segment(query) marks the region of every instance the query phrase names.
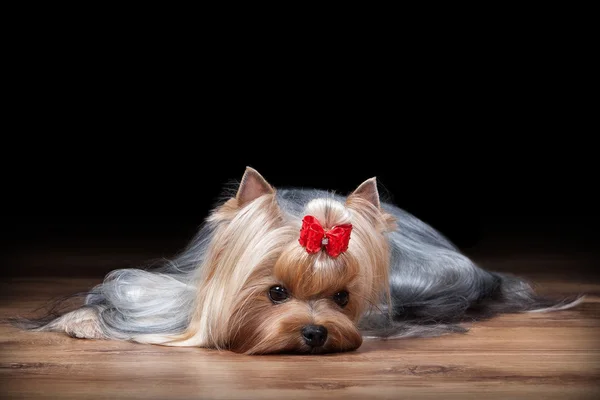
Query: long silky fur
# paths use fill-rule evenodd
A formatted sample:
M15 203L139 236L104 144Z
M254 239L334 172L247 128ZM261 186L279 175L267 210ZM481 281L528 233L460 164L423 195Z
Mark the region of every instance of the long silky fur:
M381 203L382 209L395 217L398 228L388 236L390 245L389 292L390 296L370 308L359 324L365 337L390 338L435 336L447 333L467 331L458 323L492 317L500 313L551 311L572 307L583 299L548 299L539 297L524 280L510 275L487 271L477 266L446 238L430 226L390 203ZM207 250L213 237L215 226L208 221L181 254L155 267L116 270L107 275L104 281L86 294L84 307L69 318L85 318L94 312L98 321L88 329L97 331L95 337L153 343L161 343L163 337L173 337L183 334L197 308L197 291ZM276 199L282 213L289 219L302 220L305 204L316 198L329 198L344 202L346 197L322 190L289 188L277 190ZM51 331L64 330L64 319L68 314L41 317L37 319L20 319L13 322L23 328L38 331ZM91 336L84 332L66 332L76 336Z

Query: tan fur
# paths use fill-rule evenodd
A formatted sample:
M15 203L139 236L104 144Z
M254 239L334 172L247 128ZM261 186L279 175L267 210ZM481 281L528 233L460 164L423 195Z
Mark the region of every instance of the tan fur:
M215 226L214 238L197 280L199 287L195 312L187 329L181 336L146 335L134 339L141 342L177 346L197 346L229 349L250 354L292 351L299 352L323 352L353 350L360 346L363 340L355 325L364 311L382 301L382 296L389 297L386 284L388 277L388 251L385 233L394 226L393 218L380 210L376 185L374 179L366 181L343 204L332 199L318 199L308 204L305 212L317 218L326 229L345 223L353 225L348 251L333 259L325 251L310 255L298 243L301 220L286 220L275 200L275 191L255 170L248 170L236 196L226 202L212 214L209 222ZM324 325L328 330L328 337L324 346L315 350L304 343L301 334L302 328L309 324ZM269 288L275 285L285 286L292 297L283 304L273 304L268 297ZM342 290L350 292L349 302L343 309L333 301L333 295Z
M46 330L50 329L63 331L73 337L87 339L103 339L105 338L101 331L98 321L98 315L96 310L92 308L84 307L68 313L53 321L51 325L43 328Z

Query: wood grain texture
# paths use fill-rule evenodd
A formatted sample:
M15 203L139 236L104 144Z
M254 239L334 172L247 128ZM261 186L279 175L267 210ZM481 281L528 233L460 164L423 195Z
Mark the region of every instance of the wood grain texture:
M535 274L538 290L565 293L590 292L587 300L576 309L547 314L508 315L472 325L468 333L437 338L388 341L367 341L356 352L316 356L247 356L196 348L175 348L110 341L77 340L57 333L25 333L6 325L0 326L0 392L3 398L18 399L276 399L394 399L435 398L451 399L478 398L525 399L600 399L600 284L594 279L572 279L550 274L544 279L544 270ZM51 298L87 289L99 279L38 278L11 278L0 284L0 318L27 314Z

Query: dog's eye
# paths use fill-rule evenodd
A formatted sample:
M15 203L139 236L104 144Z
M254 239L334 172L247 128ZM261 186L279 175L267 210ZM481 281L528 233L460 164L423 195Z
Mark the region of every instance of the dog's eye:
M333 300L341 307L345 307L347 304L349 300L349 293L346 291L340 291L333 296Z
M270 288L268 293L270 298L273 303L280 303L288 299L289 298L289 294L287 290L283 287L279 286L274 286Z

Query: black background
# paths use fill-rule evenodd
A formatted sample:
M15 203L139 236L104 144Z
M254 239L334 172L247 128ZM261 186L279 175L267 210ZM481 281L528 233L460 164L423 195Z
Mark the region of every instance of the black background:
M274 187L291 186L317 187L347 193L367 178L377 176L384 196L442 231L465 251L475 251L482 243L497 242L499 251L595 251L597 244L597 153L594 141L597 130L588 53L553 40L507 46L500 41L466 45L462 50L449 43L435 42L435 47L407 49L393 57L381 49L372 49L370 56L354 64L348 56L306 53L295 60L289 52L275 63L271 53L252 53L246 43L237 43L229 59L174 50L150 41L105 48L93 40L85 46L51 46L40 37L24 62L16 61L18 88L11 92L2 150L3 188L3 272L10 275L83 274L102 271L134 261L125 257L108 260L105 267L73 267L68 255L97 257L97 266L112 253L170 256L185 245L222 194L222 187L240 179L247 165L256 168Z

